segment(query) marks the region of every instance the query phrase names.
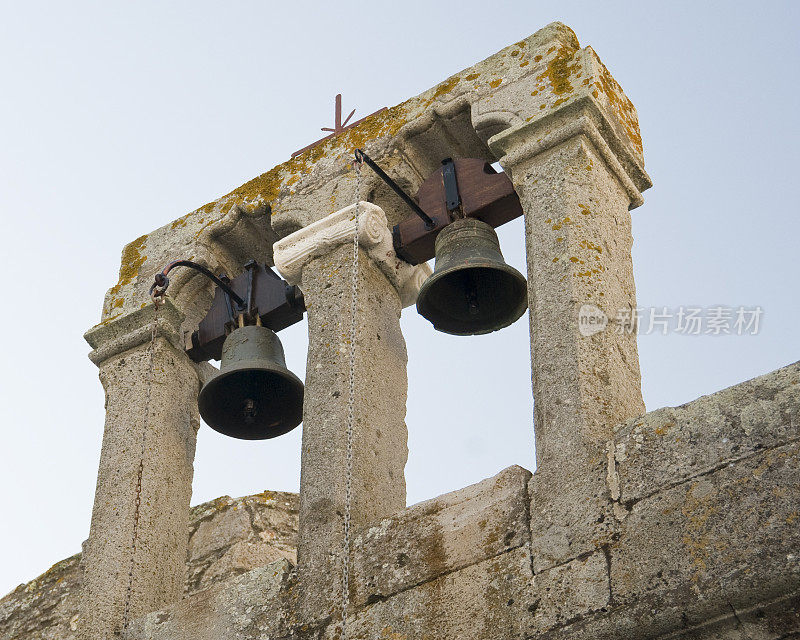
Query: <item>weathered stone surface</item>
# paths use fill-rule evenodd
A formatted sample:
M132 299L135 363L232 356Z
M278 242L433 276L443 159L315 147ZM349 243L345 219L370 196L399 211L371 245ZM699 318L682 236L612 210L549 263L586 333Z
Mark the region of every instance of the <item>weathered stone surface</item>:
M164 610L153 612L133 622L122 637L131 640L220 640L252 640L286 635L288 630L287 617L287 608L282 600L292 573L290 563L284 559L253 570L214 587L195 594Z
M615 427L614 459L619 481L619 499L624 503L635 501L664 487L680 483L691 477L708 472L729 461L744 458L756 452L800 438L800 362L677 407L660 409Z
M154 326L153 304L89 332L86 337L95 348L93 361L98 365L106 399L106 417L90 533L83 550L84 592L81 603L81 637L91 640L103 640L123 625L126 611L134 618L181 598L185 580L191 489L196 436L200 423L197 407L199 380L193 364L172 337L179 329L182 314L171 305L159 310L155 341L149 340Z
M280 559L294 560L297 532L298 494L267 491L256 495L235 499L225 496L197 506L191 510L189 533L190 539L185 596L193 598L196 593L243 573ZM83 579L79 554L58 563L35 580L22 585L0 600L0 638L11 640L75 640L80 627L79 603ZM201 608L200 602L209 596L198 595L189 606ZM266 576L267 583L272 580L270 573L250 576ZM255 584L252 580L240 584ZM244 546L249 553L240 552Z
M642 615L664 620L665 626L694 625L728 612L729 608L744 609L798 590L800 584L800 444L794 443L762 452L655 494L636 503L622 523L619 540L610 545L612 594L615 604L634 608Z
M234 500L226 496L193 508L189 542L189 561L186 594L190 594L255 568L284 558L295 565L296 555L298 516L298 494L265 491L259 494Z
M373 640L380 638L395 640L485 640L499 638L509 640L522 637L520 609L526 605L523 596L531 579L530 562L530 550L524 546L438 578L375 603L350 616L348 620L348 636L353 640ZM330 624L322 637L332 640L339 637L339 625Z
M56 564L42 575L26 584L22 584L0 600L0 636L5 640L27 639L58 640L75 639L79 621L79 600L82 583L82 571L80 565L80 553Z
M411 507L363 531L354 539L352 555L352 602L356 605L385 598L401 591L429 581L443 574L469 566L527 544L529 539L527 500L527 483L531 473L515 465L487 480Z
M303 606L309 620L320 620L336 611L341 591L341 559L346 491L348 401L349 397L353 245L340 245L325 256L314 258L302 268L302 285L308 310L309 338L303 428L298 556L298 575L302 585ZM359 274L356 313L356 346L354 381L352 487L352 526L354 531L405 508L405 487L404 468L407 458L407 431L405 423L407 384L407 352L399 324L401 304L397 290L363 250L359 249Z
M554 566L560 565L580 556L596 551L611 540L617 526L614 514L613 503L605 483L606 465L599 454L593 458L587 459L582 470L566 464L561 469L552 467L538 468L529 483L531 523L530 523L533 554L534 571L538 573Z
M543 633L537 633L528 637L544 640L615 640L633 638L644 640L657 638L665 640L784 640L800 637L800 595L793 593L770 602L760 603L748 609L727 608L721 615L712 617L695 626L679 615L670 620L658 615L659 610L642 610L629 606L615 606L607 610L601 609L564 626L556 627Z
M528 618L528 633L535 634L544 632L556 627L564 626L595 611L605 611L609 609L611 597L607 559L603 552L596 552L535 575L528 599L533 601L527 606Z

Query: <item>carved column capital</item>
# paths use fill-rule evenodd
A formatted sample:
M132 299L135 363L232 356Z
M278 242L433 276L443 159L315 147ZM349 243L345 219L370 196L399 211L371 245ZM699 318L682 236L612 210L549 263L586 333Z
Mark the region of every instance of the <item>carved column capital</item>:
M93 349L89 356L90 360L99 367L107 360L123 352L148 343L152 337L152 325L155 313L154 305L150 303L140 309L111 320L106 320L89 329L83 336ZM170 299L166 298L159 310L155 336L162 338L178 350L182 352L184 348L180 331L184 318L183 312L176 307Z
M356 229L356 206L359 206L359 244L396 289L404 308L415 303L421 285L432 272L427 264L413 266L398 258L394 251L392 237L384 211L376 205L363 201L344 208L293 233L275 243L273 248L275 265L290 284L300 284L304 266L313 259L329 253L343 244L351 242Z
M642 192L653 184L639 159L616 133L612 121L593 99L583 96L554 112L510 128L489 139L490 148L501 158L501 164L511 171L531 159L552 149L576 136L585 136L622 186L630 201L630 210L643 204Z

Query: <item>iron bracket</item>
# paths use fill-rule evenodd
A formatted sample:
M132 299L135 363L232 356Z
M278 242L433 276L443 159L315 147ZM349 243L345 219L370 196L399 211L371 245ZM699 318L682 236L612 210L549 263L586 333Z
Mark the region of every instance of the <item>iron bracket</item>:
M225 274L216 275L203 266L187 260L179 260L171 263L156 275L154 283L150 290L152 296L160 297L164 295L169 284L168 273L174 268L180 266L192 268L206 276L216 284L213 301L206 316L200 321L198 329L191 334L186 350L191 360L198 362L221 359L222 346L228 334L239 325L239 321L248 324L260 324L276 332L302 320L306 308L301 290L296 286L290 285L270 268L254 260L247 261L243 272L231 281Z

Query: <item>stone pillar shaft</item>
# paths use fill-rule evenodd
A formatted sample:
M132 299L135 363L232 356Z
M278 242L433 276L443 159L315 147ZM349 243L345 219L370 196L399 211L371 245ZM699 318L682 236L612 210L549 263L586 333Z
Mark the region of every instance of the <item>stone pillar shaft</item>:
M177 348L181 313L170 304L160 310L157 336L153 349L153 382L150 388L152 305L105 326L100 325L87 333L87 339L96 349L90 356L99 367L106 398L106 419L90 533L83 552L84 587L80 625L84 639L107 640L122 627L126 603L129 599L129 621L178 600L183 596L188 542L188 525L196 434L199 423L196 400L200 384L194 368L182 349ZM138 511L136 505L141 460L141 480Z
M304 409L298 555L298 573L302 593L301 610L304 621L339 615L343 550L343 525L346 496L346 453L350 368L354 207L348 207L278 242L275 248L276 265L291 282L298 278L307 303L309 339ZM407 353L399 322L403 301L413 303L418 286L430 271L402 264L394 258L385 217L377 206L360 203L360 239L356 313L351 525L354 531L406 507L404 468L407 458L407 431L405 423L407 384Z
M618 318L635 317L636 301L631 254L631 219L627 194L585 137L575 136L558 146L513 167L510 171L525 212L531 339L532 377L534 391L537 463L562 465L574 459L577 451L604 447L615 424L644 413L636 337L633 327L620 324ZM603 324L581 324L595 307L609 320L604 329L592 332Z
M551 111L532 117L494 136L489 142L513 182L525 213L537 469L530 486L535 571L543 571L610 543L615 529L615 513L606 480L608 469L606 450L616 424L644 413L636 338L636 303L631 254L632 243L630 209L642 204L641 192L651 184L643 168L635 109L590 49L579 51L576 42L556 52L554 62L563 61L580 89L562 108L554 101ZM556 74L552 90L564 88ZM607 95L614 97L610 107L605 101Z

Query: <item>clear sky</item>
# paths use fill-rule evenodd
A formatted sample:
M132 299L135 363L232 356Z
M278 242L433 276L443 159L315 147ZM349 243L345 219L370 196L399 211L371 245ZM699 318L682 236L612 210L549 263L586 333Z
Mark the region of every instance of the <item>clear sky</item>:
M799 4L794 2L543 2L280 2L14 2L3 0L0 4L0 194L3 298L0 391L0 481L4 493L0 530L0 594L36 576L55 562L78 551L88 532L103 425L103 394L82 333L98 321L105 290L116 282L121 249L127 242L223 194L277 164L320 136L319 127L332 125L333 95L343 92L345 112L356 106L359 117L411 97L557 19L566 23L599 54L639 110L647 169L655 184L633 215L634 261L639 303L644 308L763 308L758 335L690 335L654 332L639 337L644 396L648 409L681 403L798 360L798 345L798 128ZM409 350L409 425L408 501L413 503L488 477L511 464L535 467L527 319L493 336L459 338L438 334L410 308L401 319ZM193 502L270 490L298 490L300 429L275 441L247 442L224 438L204 426L198 437ZM281 333L290 368L303 376L307 328L303 322ZM507 260L525 273L520 220L500 229Z

